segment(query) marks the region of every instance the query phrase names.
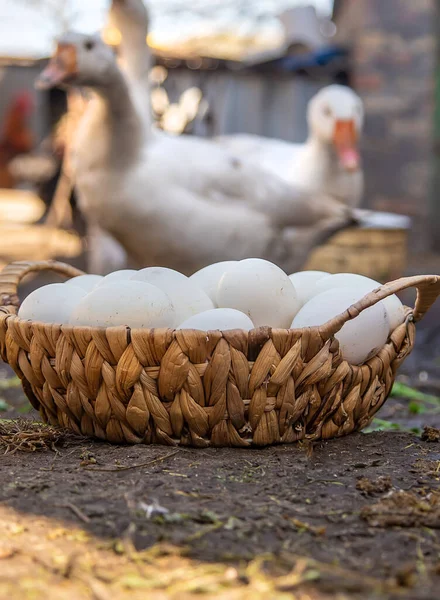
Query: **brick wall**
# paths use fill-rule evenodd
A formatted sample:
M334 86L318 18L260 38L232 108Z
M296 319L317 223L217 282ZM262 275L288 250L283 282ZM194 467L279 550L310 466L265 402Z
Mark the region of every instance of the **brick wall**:
M364 101L366 110L366 123L363 145L366 186L365 205L375 209L409 214L414 219L413 250L422 251L430 247L430 191L432 180L432 163L436 53L436 0L340 0L337 17L339 40L352 47L352 84Z

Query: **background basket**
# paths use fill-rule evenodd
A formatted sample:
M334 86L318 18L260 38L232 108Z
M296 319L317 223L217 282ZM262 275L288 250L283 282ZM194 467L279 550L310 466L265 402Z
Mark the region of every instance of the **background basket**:
M358 227L344 229L333 236L324 244L316 248L311 254L304 268L308 270L320 270L332 273L358 273L381 282L385 282L401 277L405 272L407 265L408 230L403 228L384 229L378 228L365 228Z
M50 262L14 263L6 267L0 275L0 355L17 373L32 404L49 423L62 425L78 433L118 443L146 443L248 447L340 436L365 427L385 401L392 387L397 369L413 348L416 322L424 315L440 293L440 276L427 276L405 278L381 287L321 327L293 330L258 329L253 331L203 332L188 330L131 330L127 327L99 328L63 326L21 320L16 315L18 304L17 287L22 278L30 273L49 269L67 277L77 276L82 272L65 264ZM361 366L353 366L343 360L334 334L349 320L385 297L410 287L417 287L416 308L407 310L405 323L396 329L378 355Z

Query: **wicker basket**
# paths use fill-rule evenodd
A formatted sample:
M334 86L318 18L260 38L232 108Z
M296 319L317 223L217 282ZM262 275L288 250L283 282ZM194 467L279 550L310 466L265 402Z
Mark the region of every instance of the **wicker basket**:
M297 330L274 330L263 328L251 331L203 332L188 330L131 330L125 327L99 328L63 326L21 320L15 315L18 306L17 285L26 274L49 269L67 277L79 275L80 271L58 262L12 263L0 273L0 355L17 373L32 404L49 423L69 428L78 433L117 443L157 443L175 445L248 447L340 436L365 427L387 398L399 366L413 348L416 322L424 315L440 293L440 276L424 276L402 279L386 285L371 293L342 314L320 327ZM418 292L414 310L407 308L406 321L393 332L388 342L377 355L362 366L352 366L342 359L334 334L348 321L383 298L410 287L416 287Z
M370 228L366 229L360 228L349 228L335 234L327 243L316 248L311 254L304 268L308 270L320 270L332 273L353 272L384 282L400 277L404 274L407 264L408 230L401 228L390 229Z

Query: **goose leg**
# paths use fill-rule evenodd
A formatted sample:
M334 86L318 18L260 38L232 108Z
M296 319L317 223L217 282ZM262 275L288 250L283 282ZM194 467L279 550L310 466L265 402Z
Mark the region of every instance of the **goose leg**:
M87 268L89 273L104 275L114 271L126 268L127 264L127 256L125 251L119 243L115 239L105 232L96 224L90 224L88 227L87 241L88 245Z

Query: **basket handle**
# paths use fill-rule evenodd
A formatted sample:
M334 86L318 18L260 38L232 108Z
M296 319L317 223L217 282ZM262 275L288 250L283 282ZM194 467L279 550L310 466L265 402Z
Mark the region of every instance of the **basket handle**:
M50 270L69 278L85 274L82 271L64 263L51 260L37 262L27 261L14 262L6 266L0 273L0 309L7 309L2 312L11 312L11 307L18 308L20 302L18 295L18 287L22 279L29 273Z
M414 309L412 315L414 321L419 321L432 306L440 294L440 276L432 275L425 276L417 276L402 278L384 285L374 290L368 294L341 314L333 318L319 327L320 334L325 340L336 334L349 320L356 318L363 311L369 308L385 298L409 288L414 287L418 290Z

